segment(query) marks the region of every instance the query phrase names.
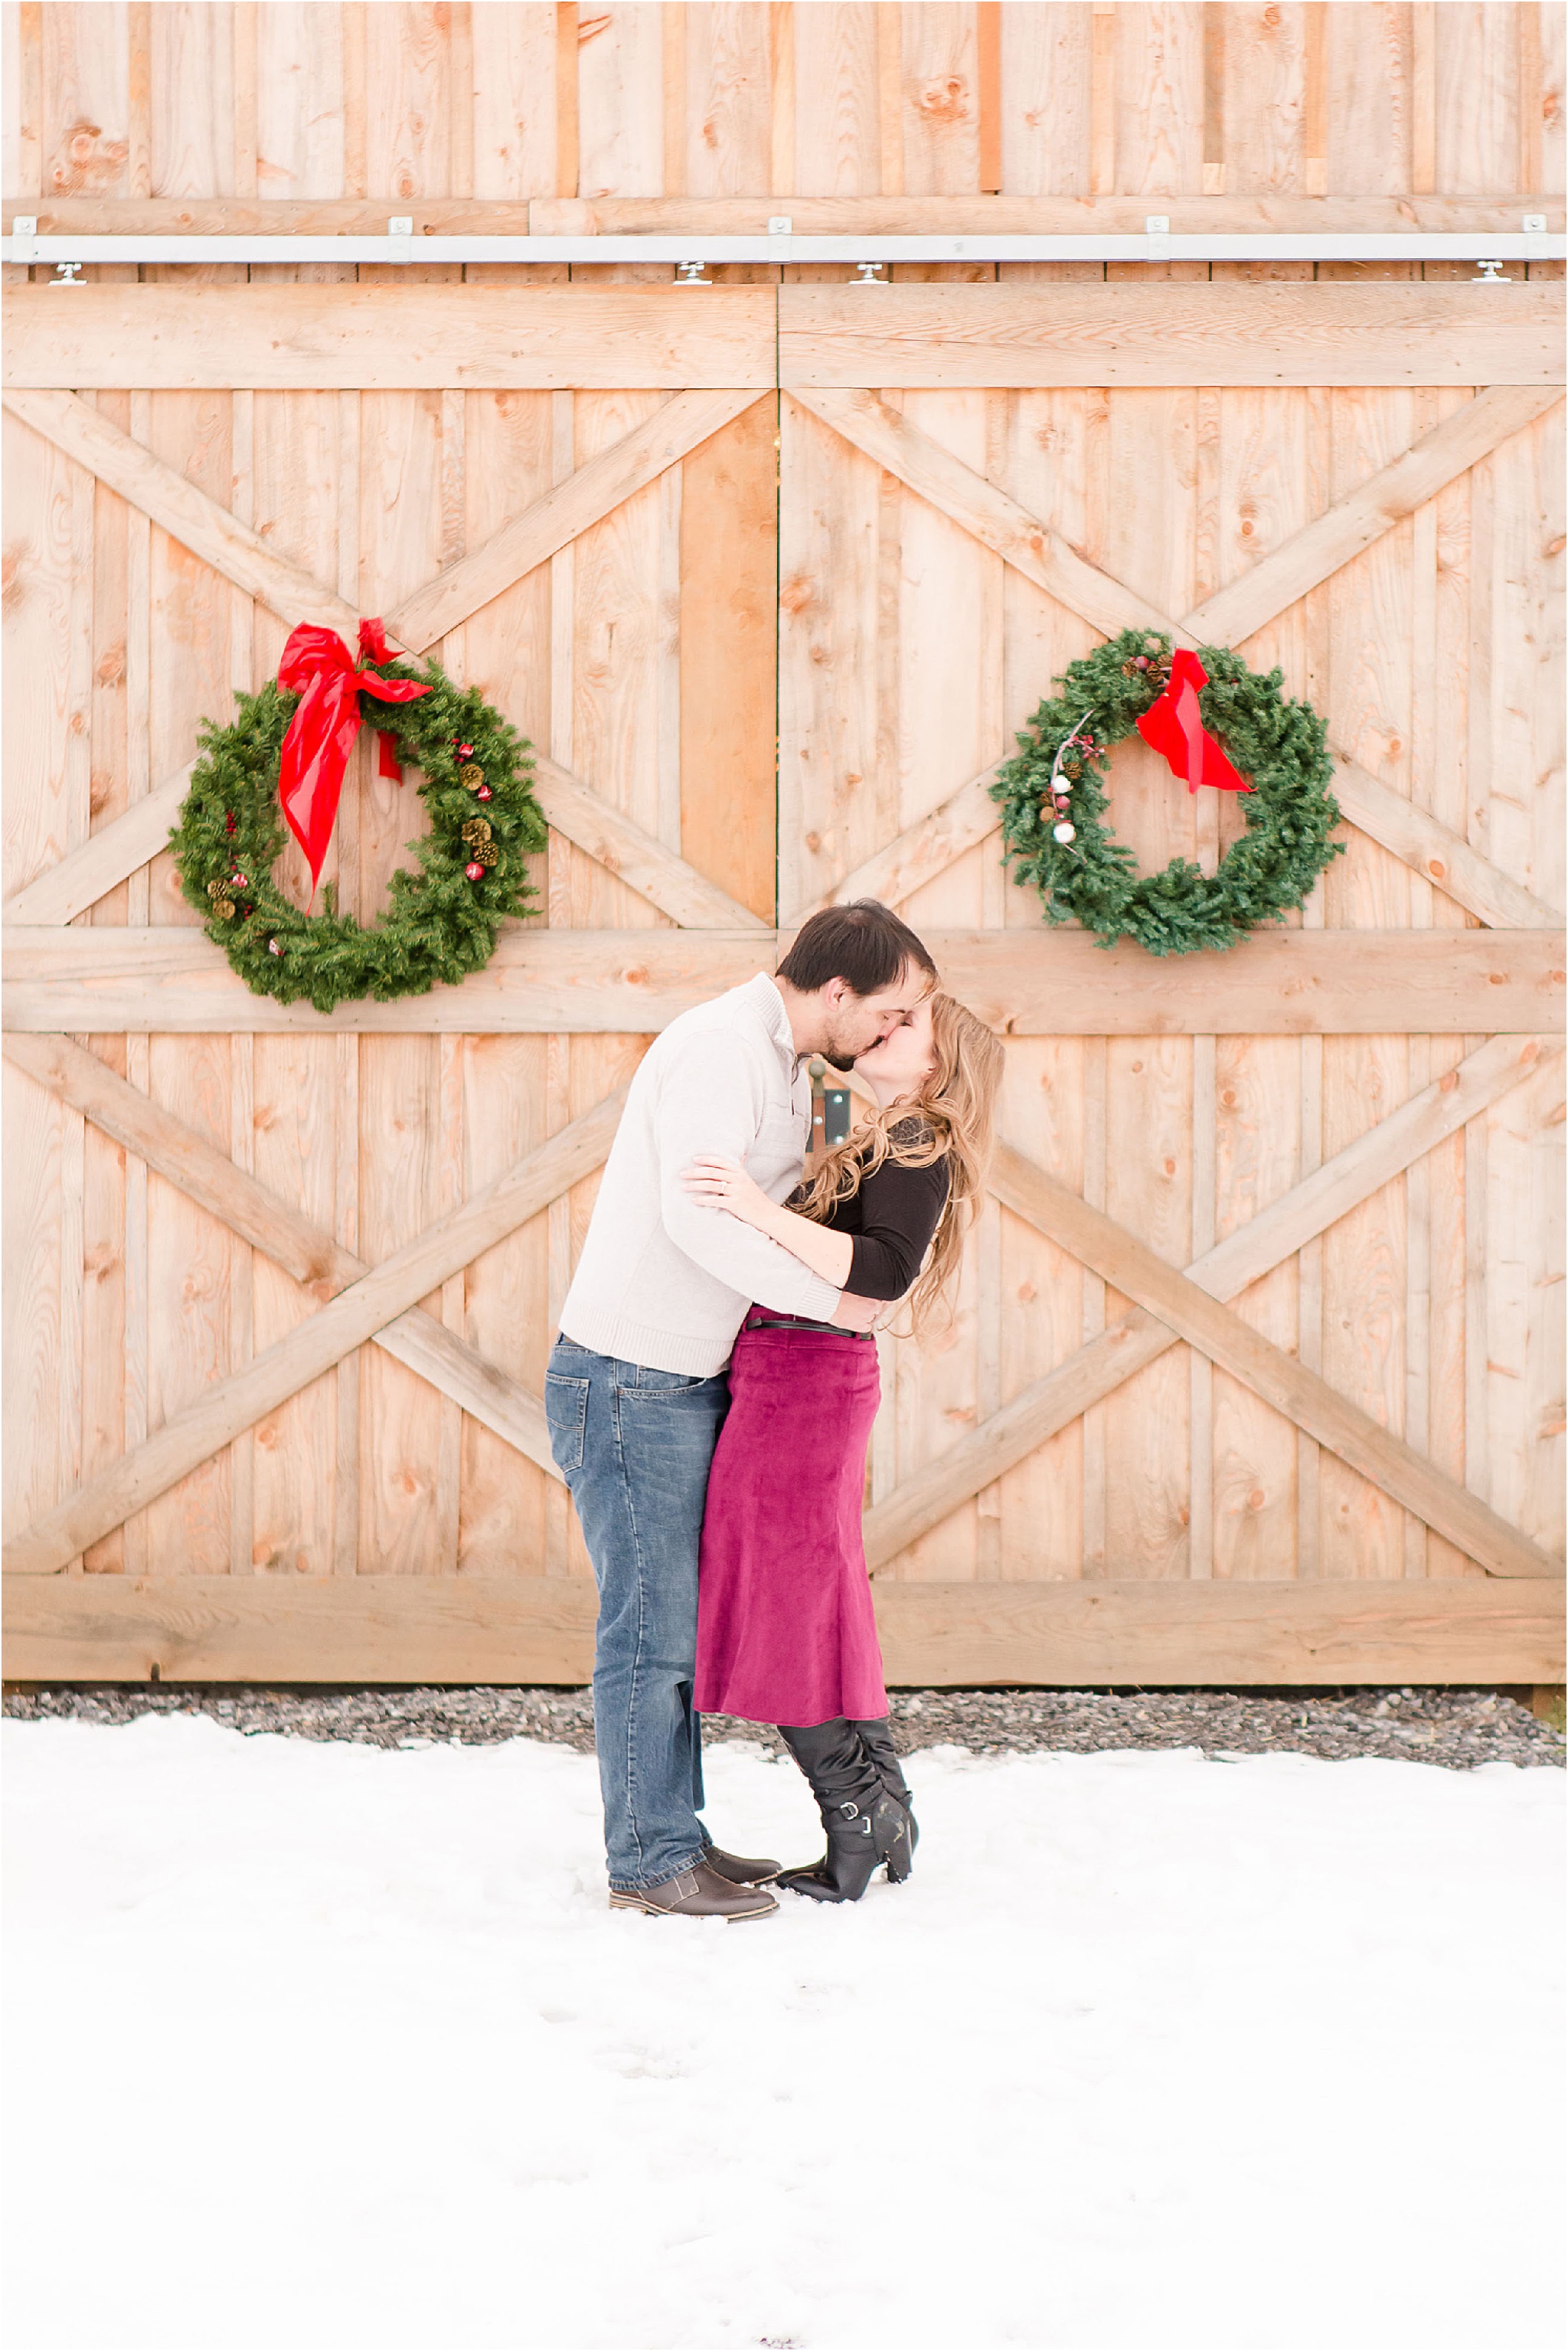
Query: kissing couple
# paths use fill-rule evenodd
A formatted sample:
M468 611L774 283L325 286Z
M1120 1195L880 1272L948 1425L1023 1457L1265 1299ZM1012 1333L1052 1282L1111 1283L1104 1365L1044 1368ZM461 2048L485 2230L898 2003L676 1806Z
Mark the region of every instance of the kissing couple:
M982 1194L1003 1057L995 1034L940 988L930 953L886 906L866 899L809 918L778 967L677 1018L653 1042L632 1081L549 1363L545 1400L553 1455L576 1507L600 1591L593 1691L612 1907L660 1915L757 1918L777 1910L771 1880L821 1901L858 1900L879 1866L895 1882L909 1876L917 1831L894 1744L861 1530L867 1444L880 1394L874 1323L906 1295L917 1332L957 1281L965 1228ZM827 1835L823 1859L800 1870L727 1854L704 1828L699 1717L708 1711L775 1724L811 1787ZM811 1117L807 1058L816 1054L865 1080L877 1106L802 1179Z

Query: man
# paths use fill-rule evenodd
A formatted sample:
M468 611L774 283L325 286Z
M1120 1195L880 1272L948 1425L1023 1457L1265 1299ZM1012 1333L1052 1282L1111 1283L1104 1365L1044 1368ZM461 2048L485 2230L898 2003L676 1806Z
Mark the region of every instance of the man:
M819 1053L842 1069L901 1026L936 981L930 955L902 920L873 900L810 917L779 967L677 1019L653 1043L633 1080L550 1359L545 1389L553 1454L575 1501L600 1591L593 1698L612 1907L739 1919L768 1915L778 1904L757 1882L777 1874L777 1864L732 1857L712 1844L701 1823L700 1728L690 1703L696 1643L698 1550L709 1468L728 1398L724 1371L750 1303L850 1329L868 1329L879 1306L836 1290L772 1240L692 1196L681 1178L699 1152L739 1160L774 1200L785 1199L802 1174L811 1101L802 1058Z

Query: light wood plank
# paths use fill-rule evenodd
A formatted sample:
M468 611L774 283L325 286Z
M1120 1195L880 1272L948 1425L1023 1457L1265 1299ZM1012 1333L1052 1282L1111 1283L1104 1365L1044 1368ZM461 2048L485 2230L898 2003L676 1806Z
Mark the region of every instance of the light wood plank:
M762 918L699 872L694 866L549 758L535 753L534 793L549 825L683 927L711 931L756 931L762 940L772 935Z
M998 762L981 772L842 877L832 892L802 907L780 909L787 926L797 927L821 907L870 896L896 908L977 846L998 831L998 807L990 793L1003 763Z
M1495 1575L1561 1576L1561 1565L1322 1379L1279 1349L1128 1232L1004 1143L998 1148L989 1181L1006 1206L1028 1219L1222 1367Z
M794 399L1042 588L1090 621L1107 636L1128 625L1161 629L1167 624L1156 605L1141 602L1134 591L1075 552L1059 534L870 392L835 392L790 387Z
M479 285L315 285L299 283L221 287L83 286L66 312L47 287L19 288L11 296L5 360L6 383L16 388L157 386L162 389L533 389L731 387L767 391L776 383L774 288L716 285L694 303L686 290L644 285L498 287Z
M1112 1581L1091 1583L939 1582L873 1586L886 1676L892 1687L1338 1686L1349 1683L1548 1683L1563 1679L1563 1594L1545 1584L1251 1583L1191 1585ZM3 1579L7 1669L29 1680L197 1682L583 1685L591 1672L596 1593L588 1578L465 1577L137 1581L120 1576Z
M1398 1030L1470 1034L1483 1006L1490 1032L1551 1033L1561 1024L1564 949L1560 933L1458 933L1258 931L1225 954L1166 959L1152 993L1147 956L1127 941L1107 950L1087 934L1062 927L1043 933L933 933L928 940L948 987L1002 1034L1171 1035L1184 1033L1360 1034Z
M404 601L388 617L388 630L399 642L420 653L658 476L753 405L756 394L733 391L681 392L601 454L576 468L563 483L552 487L464 559L449 564L430 584Z
M36 1523L5 1550L6 1571L40 1575L57 1572L74 1554L188 1474L239 1432L415 1306L447 1277L540 1210L603 1161L625 1101L622 1089L375 1267L278 1343L256 1356L244 1372L214 1383L139 1447Z
M0 911L7 923L64 926L108 894L164 849L189 788L193 761L61 859L7 900Z
M873 307L858 287L785 285L779 289L779 379L787 390L946 387L1257 385L1562 384L1563 375L1561 290L1544 284L1142 283L1016 286L895 284Z
M1090 935L1064 928L1039 933L932 931L926 939L950 988L1004 1035L1366 1034L1403 1029L1435 1034L1472 1034L1480 1008L1490 1034L1553 1034L1563 1027L1563 940L1551 933L1270 932L1258 933L1226 954L1172 959L1152 1000L1145 953L1125 941L1108 952ZM492 961L460 985L388 1003L346 1002L329 1013L252 995L204 933L194 928L59 930L10 926L4 938L4 1026L35 1031L354 1030L363 1034L570 1030L651 1034L691 1004L773 966L774 933L505 929Z
M1515 880L1487 856L1414 801L1376 778L1356 762L1337 755L1333 789L1343 814L1361 831L1488 925L1499 930L1561 930L1563 914Z
M1568 215L1562 194L1524 190L1517 193L1340 193L1316 197L1278 189L1209 195L1180 189L1160 198L1176 234L1312 234L1517 231L1522 208L1544 213L1550 233L1562 235ZM1144 235L1150 204L1144 191L903 194L842 192L793 194L789 211L796 233L817 235ZM49 191L5 197L0 214L6 234L17 211L36 215L40 235L384 235L389 200L303 195L260 201L246 194L140 199ZM775 194L789 193L783 182L753 195L462 198L417 194L400 200L416 238L435 235L765 234ZM875 79L863 23L832 26L843 55L832 61L816 46L834 13L825 0L797 16L796 41L811 45L800 79L817 96L827 80ZM814 176L841 182L874 169L875 127L857 122L851 136L830 124L818 134ZM284 69L303 76L313 62L289 57ZM1011 8L1004 13L1004 33L1011 33ZM570 57L575 84L575 25Z
M681 469L674 589L679 626L669 665L677 674L660 680L660 718L675 735L664 752L675 772L671 846L685 845L725 892L760 920L776 920L778 846L777 796L778 626L778 402L758 402L685 458Z
M1544 1064L1538 1042L1498 1039L1487 1044L1335 1156L1186 1270L1186 1277L1214 1297L1232 1301L1452 1133L1479 1130L1486 1107ZM965 1499L1021 1460L1176 1342L1143 1308L1135 1308L1049 1373L1020 1391L992 1419L971 1432L938 1463L917 1472L868 1513L864 1524L866 1556L873 1570L888 1563L918 1535L936 1526Z
M1400 456L1189 612L1184 624L1197 643L1236 646L1495 449L1501 442L1547 413L1562 396L1554 389L1493 384L1428 432Z
M68 391L21 391L5 394L6 409L99 479L188 549L292 624L303 621L332 628L352 639L359 621L357 611L297 565L276 554L256 533L184 475Z

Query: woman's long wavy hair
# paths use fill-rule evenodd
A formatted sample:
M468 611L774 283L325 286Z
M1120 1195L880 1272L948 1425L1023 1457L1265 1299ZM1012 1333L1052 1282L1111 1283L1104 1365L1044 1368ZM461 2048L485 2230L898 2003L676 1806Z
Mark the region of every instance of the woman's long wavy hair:
M946 1156L950 1166L947 1199L924 1267L908 1294L913 1332L921 1336L930 1326L939 1301L949 1322L953 1311L951 1290L959 1269L964 1237L981 1197L993 1144L996 1104L1003 1067L1003 1047L991 1029L952 997L939 991L932 999L935 1070L915 1099L869 1113L843 1142L829 1151L792 1206L809 1217L822 1221L837 1202L855 1196L865 1177L886 1162L925 1167Z

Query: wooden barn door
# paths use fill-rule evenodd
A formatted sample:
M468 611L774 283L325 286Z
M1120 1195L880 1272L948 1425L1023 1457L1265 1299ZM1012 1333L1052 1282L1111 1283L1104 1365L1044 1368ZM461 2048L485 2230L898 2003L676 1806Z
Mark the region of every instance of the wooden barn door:
M952 1329L925 1347L883 1343L885 1403L874 1434L866 1540L897 1677L1279 1681L1511 1672L1553 1653L1563 1499L1560 1381L1562 1059L1553 1029L1561 925L1560 692L1545 690L1561 397L1516 371L1469 287L1427 288L1402 325L1396 287L1201 285L782 288L780 925L861 892L893 901L935 946L949 985L1008 1033L1005 1141ZM1163 962L1044 925L1037 898L1005 875L989 781L1064 664L1129 624L1234 646L1326 714L1348 846L1290 925L1231 952ZM1145 871L1184 855L1211 870L1240 825L1235 801L1186 789L1135 739L1113 755L1112 820Z
M952 1330L925 1351L890 1342L866 1531L895 1681L1555 1679L1561 1671L1559 713L1542 577L1561 528L1542 288L1380 285L475 286L26 286L11 298L7 961L7 1669L32 1677L576 1679L587 1672L593 1588L543 1436L543 1359L626 1081L649 1035L685 1005L749 975L813 904L865 890L902 905L932 940L949 984L1008 1035L1007 1137ZM551 836L538 911L462 988L322 1016L248 996L178 895L164 848L201 721L273 671L288 627L381 612L394 640L476 682L533 738ZM1349 845L1298 920L1226 954L1155 962L1056 930L1002 872L988 777L1063 663L1129 621L1239 646L1327 713ZM1228 819L1131 745L1116 756L1115 821L1144 864L1222 852ZM341 895L372 915L420 812L360 761L336 840Z
M593 1592L538 1402L550 1336L625 1085L651 1033L685 1004L773 963L776 420L772 293L598 289L397 288L255 286L18 292L7 402L10 639L6 1066L8 1148L6 1555L11 1672L300 1677L580 1675ZM307 618L344 632L377 612L394 641L474 683L533 741L550 835L535 911L467 986L387 1006L348 1002L329 1018L247 994L186 907L164 849L202 725L275 672L288 627ZM371 919L423 818L415 792L377 780L365 737L347 785L329 868L343 904Z

